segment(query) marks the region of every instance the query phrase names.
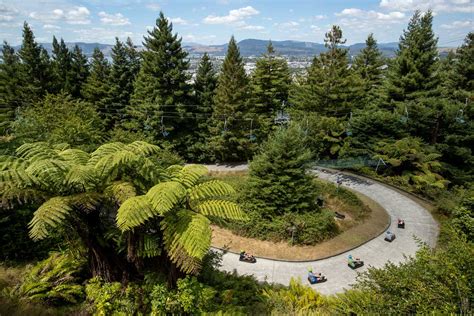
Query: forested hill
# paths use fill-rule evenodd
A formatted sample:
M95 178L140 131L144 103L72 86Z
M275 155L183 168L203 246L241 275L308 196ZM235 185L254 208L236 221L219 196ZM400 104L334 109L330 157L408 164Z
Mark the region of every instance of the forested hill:
M272 41L273 46L279 54L293 56L314 56L326 51L324 44L312 42L305 42L299 41L285 40L283 41ZM268 44L268 40L250 39L246 39L237 43L242 56L258 56L264 53ZM183 42L183 48L192 54L202 54L206 52L211 55L218 56L224 56L227 51L227 44L217 45L204 45L197 43L189 43ZM65 44L71 49L77 44L88 57L92 56L94 48L99 47L106 57L110 56L113 45L109 44L76 42L69 42ZM393 57L398 47L398 42L393 42L389 43L379 43L378 46L381 52L388 57ZM356 55L365 47L365 43L358 43L348 46L351 55ZM40 43L51 54L52 47L51 43ZM16 46L14 50L18 50L21 46ZM141 49L142 45L137 47Z

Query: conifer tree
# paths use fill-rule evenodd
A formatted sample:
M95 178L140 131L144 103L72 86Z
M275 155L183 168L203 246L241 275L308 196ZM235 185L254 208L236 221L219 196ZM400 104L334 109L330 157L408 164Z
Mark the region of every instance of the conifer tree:
M242 161L246 160L250 157L253 145L250 139L250 120L248 114L249 111L248 106L249 88L248 79L244 68L244 64L235 40L232 35L229 43L226 56L222 66L217 85L213 111L211 132L213 136L211 145L214 149L216 153L216 158L222 161Z
M431 10L422 15L420 11L416 11L409 22L408 26L401 37L396 57L390 68L388 75L388 101L400 101L413 100L419 97L426 97L436 95L439 82L439 77L436 71L439 65L437 58L437 40L432 29L432 24L433 16Z
M217 76L208 54L206 52L202 57L197 69L195 82L193 87L194 91L196 107L195 110L196 114L196 129L195 133L197 136L197 144L187 152L194 154L193 160L199 161L207 158L207 153L208 146L207 142L210 134L209 129L214 102L215 91L217 83Z
M125 108L129 105L131 96L133 92L133 83L134 79L132 65L129 58L129 49L116 37L116 42L112 50L112 63L108 82L109 86L109 95L107 101L107 120L106 124L108 129L111 129L118 124L122 122L125 116Z
M100 49L96 47L94 50L92 57L91 68L90 74L82 88L82 94L85 99L96 106L103 120L108 118L107 107L107 102L109 90L109 85L108 83L110 71L110 66Z
M52 50L52 69L55 81L54 92L58 92L63 91L67 93L72 93L72 87L73 83L71 77L72 55L62 38L59 43L54 35L53 37Z
M469 32L462 46L457 49L455 57L454 68L450 80L450 87L454 90L458 100L465 102L466 98L470 99L470 103L474 102L474 32Z
M317 112L324 115L329 115L338 116L342 114L348 114L351 110L353 106L358 105L359 92L358 83L354 74L353 70L349 69L348 49L340 47L347 41L342 36L342 32L339 26L334 25L325 37L325 45L328 50L313 59L312 64L308 70L306 78L300 79L292 94L291 103L295 105L297 109Z
M192 126L191 122L182 120L181 116L186 109L182 105L189 103L191 86L187 83L190 77L187 72L189 65L187 52L181 47L181 39L173 31L172 25L165 17L161 11L159 17L156 21L156 25L144 39L145 50L141 53L142 59L141 66L135 82L133 95L131 101L131 114L139 124L144 124L156 140L165 138L172 139L185 139L179 136L188 133L188 126ZM166 118L163 116L163 112L167 112Z
M75 45L71 55L72 56L72 60L70 73L71 81L71 86L70 93L73 97L78 98L82 97L81 94L82 87L86 80L89 74L89 67L87 59L78 45Z
M132 41L130 37L128 37L125 43L127 55L130 66L130 72L133 79L134 80L138 73L140 68L140 55Z
M382 67L384 62L381 51L378 49L377 42L371 33L365 41L366 46L355 58L353 65L355 71L360 77L362 81L363 97L363 102L365 106L381 96L381 88L384 80Z
M19 74L23 83L21 99L23 105L30 105L35 102L39 101L48 90L49 85L51 84L48 66L49 59L46 51L40 47L36 41L32 30L29 25L25 22L23 28L23 38L22 45L18 53L21 62L21 66Z
M245 190L244 194L249 202L267 219L277 215L282 215L287 212L298 212L315 211L319 208L315 205L317 190L313 178L308 172L313 154L306 146L304 130L298 124L292 124L286 129L278 129L264 144L260 153L256 155L250 165L248 185Z
M266 53L256 61L256 68L251 79L252 95L252 111L256 118L255 124L258 128L254 134L260 140L264 140L270 132L273 125L273 121L277 111L282 109L283 104L288 101L288 96L291 79L289 69L286 60L277 56L271 42L269 42Z
M22 104L20 88L22 84L20 80L19 73L20 65L19 58L12 47L5 41L3 44L0 66L0 135L4 135L9 133L10 125L14 118L16 109Z

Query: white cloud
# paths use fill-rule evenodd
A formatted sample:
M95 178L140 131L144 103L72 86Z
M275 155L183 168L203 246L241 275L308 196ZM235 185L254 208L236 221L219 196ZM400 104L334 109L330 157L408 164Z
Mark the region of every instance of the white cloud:
M327 16L325 15L318 15L314 16L314 19L319 20L321 20L327 18Z
M7 7L6 5L0 4L0 22L9 22L11 21L17 16L19 12L15 8L11 7Z
M183 40L189 42L213 42L216 38L216 36L214 35L203 35L205 36L190 34L186 34L184 35L183 36Z
M223 24L241 21L246 18L254 15L258 15L260 12L250 6L246 6L248 7L239 8L241 9L230 10L228 15L224 16L218 16L210 15L205 18L204 18L203 22L207 24Z
M160 10L161 8L159 4L157 3L150 3L146 5L147 8L153 11L155 11L155 12Z
M404 20L406 16L404 13L396 11L385 13L378 12L373 10L367 11L356 8L347 8L338 13L334 15L344 18L367 20L377 21L376 20L388 22L394 22L396 23Z
M246 25L239 27L240 30L244 30L257 31L261 31L265 29L265 27L257 25Z
M123 39L129 37L133 38L134 33L127 31L122 32L115 29L99 27L94 27L90 28L80 28L73 30L74 36L75 41L94 42L109 43L115 41L115 36Z
M58 30L62 28L56 25L49 24L45 24L44 26L43 24L43 28L47 30Z
M28 16L32 18L46 23L60 20L64 20L67 23L73 25L85 25L91 23L90 16L90 11L86 7L82 6L77 6L67 11L60 9L55 9L51 11L47 12L31 12Z
M90 12L87 8L82 6L78 6L71 10L69 10L65 16L67 23L70 24L77 25L90 24L91 21L89 20Z
M452 23L448 24L443 24L439 27L446 29L460 29L465 28L474 27L474 25L473 21L469 21L467 20L465 21L453 21Z
M418 9L424 11L431 10L434 12L453 12L474 13L474 7L471 3L471 0L381 0L379 6L382 8L390 10L396 10L404 12L407 11L412 11Z
M189 23L188 21L180 17L175 17L177 18L169 18L169 22L170 21L175 25L188 25Z
M310 28L314 31L321 31L321 28L319 26L315 25L311 25Z
M98 13L98 17L99 16L102 23L104 24L116 26L120 26L127 25L131 24L128 18L124 17L121 13L111 14L109 14L103 11Z

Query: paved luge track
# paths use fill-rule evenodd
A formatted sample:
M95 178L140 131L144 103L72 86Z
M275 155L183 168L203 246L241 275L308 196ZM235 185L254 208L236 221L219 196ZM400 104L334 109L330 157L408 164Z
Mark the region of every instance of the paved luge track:
M237 254L231 253L224 253L221 270L230 271L236 270L238 274L246 274L253 275L259 280L288 285L291 277L301 277L303 284L309 284L306 280L308 267L313 267L314 271L323 273L329 280L324 283L312 285L312 287L325 294L333 294L342 291L355 281L357 272L347 267L347 257L349 253L356 257L360 257L365 263L364 267L357 269L357 271L364 271L368 266L381 267L389 261L396 263L403 261L405 256L413 256L418 249L418 245L414 238L415 236L432 247L436 245L439 229L438 225L428 210L424 208L413 200L394 189L366 178L338 173L334 170L318 169L313 171L319 178L336 183L338 175L342 181L342 186L348 187L365 195L380 204L388 213L391 219L391 224L389 230L396 234L396 239L391 243L384 241L384 234L383 234L352 250L330 258L307 262L289 262L259 258L255 264L240 262ZM208 169L215 172L224 171L239 171L246 170L246 165L231 166L213 165L207 165ZM398 218L404 218L406 226L405 230L396 228Z

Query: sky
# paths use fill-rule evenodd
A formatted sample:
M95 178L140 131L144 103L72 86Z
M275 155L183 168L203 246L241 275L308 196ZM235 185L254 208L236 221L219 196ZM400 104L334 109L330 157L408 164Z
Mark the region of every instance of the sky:
M33 29L37 42L51 42L53 35L68 42L96 42L109 44L114 42L115 37L123 39L130 36L135 43L140 45L146 32L154 26L160 11L173 23L173 29L186 42L192 42L204 44L222 44L228 42L232 34L238 41L249 38L279 40L295 40L322 43L326 31L334 24L340 25L348 44L363 42L371 32L380 43L397 42L415 9L424 11L431 9L434 13L434 29L439 39L439 46L455 47L460 45L468 32L474 30L474 0L337 0L263 0L259 1L245 0L106 0L0 0L0 38L15 46L21 43L21 33L23 22L27 21Z

